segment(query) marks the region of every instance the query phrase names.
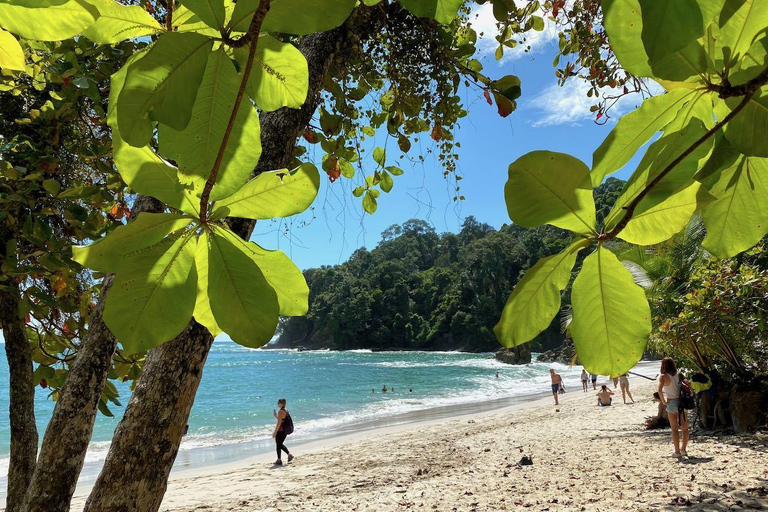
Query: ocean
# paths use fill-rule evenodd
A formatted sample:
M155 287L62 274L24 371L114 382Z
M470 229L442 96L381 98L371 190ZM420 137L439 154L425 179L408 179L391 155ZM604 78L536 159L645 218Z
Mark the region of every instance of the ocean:
M580 391L580 367L570 368L562 364L537 363L515 366L497 362L491 353L427 352L309 351L249 349L228 341L217 341L213 345L189 420L189 430L181 445L174 470L223 463L272 450L273 411L279 398L285 398L295 424L295 432L290 438L290 444L329 437L345 432L432 418L452 416L460 412L475 411L479 413L549 392L549 368L554 367L563 376L567 391ZM106 454L112 434L125 408L109 404L115 418L98 415L80 484L93 481ZM0 357L0 497L4 496L9 455L10 429L8 415L8 371L6 358ZM46 390L38 388L36 414L41 439L54 406ZM128 384L118 384L122 405L127 405L130 395ZM391 391L381 393L384 384Z

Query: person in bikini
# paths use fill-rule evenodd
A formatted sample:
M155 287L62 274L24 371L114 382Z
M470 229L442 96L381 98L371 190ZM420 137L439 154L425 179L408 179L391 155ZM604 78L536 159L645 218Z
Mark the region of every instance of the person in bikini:
M625 405L627 403L626 401L627 395L633 404L634 400L632 396L629 387L628 373L624 373L619 377L619 381L623 400Z
M612 397L615 393L606 386L607 385L602 385L600 390L597 394L598 399L597 404L602 407L611 406L612 402Z

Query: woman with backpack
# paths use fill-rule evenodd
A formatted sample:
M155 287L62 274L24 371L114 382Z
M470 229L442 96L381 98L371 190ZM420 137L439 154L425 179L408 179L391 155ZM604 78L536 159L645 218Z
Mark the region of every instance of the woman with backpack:
M670 456L676 458L687 457L686 450L689 438L689 430L686 412L680 408L681 389L681 377L676 368L674 361L671 357L664 357L661 363L658 391L661 403L665 406L672 432L672 436L675 452ZM679 428L682 429L682 444L680 441L680 437Z
M274 465L282 465L281 452L284 451L288 456L288 462L291 462L294 458L287 448L284 444L286 437L293 432L293 422L289 412L285 409L286 405L286 399L281 397L278 401L279 412L273 410L273 414L277 420L277 424L273 433L273 437L276 441L276 445L277 459Z

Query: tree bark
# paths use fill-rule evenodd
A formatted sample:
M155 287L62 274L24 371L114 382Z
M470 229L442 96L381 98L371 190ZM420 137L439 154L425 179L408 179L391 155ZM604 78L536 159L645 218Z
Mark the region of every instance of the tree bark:
M175 339L150 351L137 387L130 399L123 419L118 427L101 473L87 501L84 512L157 512L167 487L168 477L174 462L202 374L203 367L212 343L212 338L205 328L193 321L189 328ZM310 80L307 100L301 109L285 109L261 115L262 153L254 174L286 167L290 163L297 139L309 123L320 101L319 97L330 62L339 52L345 39L345 29L335 30L306 37L300 47L308 62ZM227 222L238 235L248 241L256 224L254 220L229 218Z
M98 404L104 387L117 342L104 323L102 317L105 299L113 277L109 275L103 281L99 302L91 319L88 331L81 342L76 359L62 388L51 419L46 430L37 463L25 497L23 512L64 512L68 511L91 437ZM164 206L154 199L139 196L132 210L132 219L141 212L161 212Z
M10 406L9 413L11 432L11 443L6 504L6 512L20 512L26 491L30 483L35 466L38 444L38 433L35 420L35 390L30 346L26 334L25 322L19 316L20 289L14 280L12 284L6 285L9 290L0 292L0 323L5 341L5 349L8 362L10 382L9 391Z

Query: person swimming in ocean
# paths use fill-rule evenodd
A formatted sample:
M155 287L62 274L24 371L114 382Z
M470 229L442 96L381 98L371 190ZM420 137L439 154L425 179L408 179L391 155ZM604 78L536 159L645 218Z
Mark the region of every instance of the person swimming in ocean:
M384 386L383 384L382 389L382 393L386 393L388 390L385 384Z

